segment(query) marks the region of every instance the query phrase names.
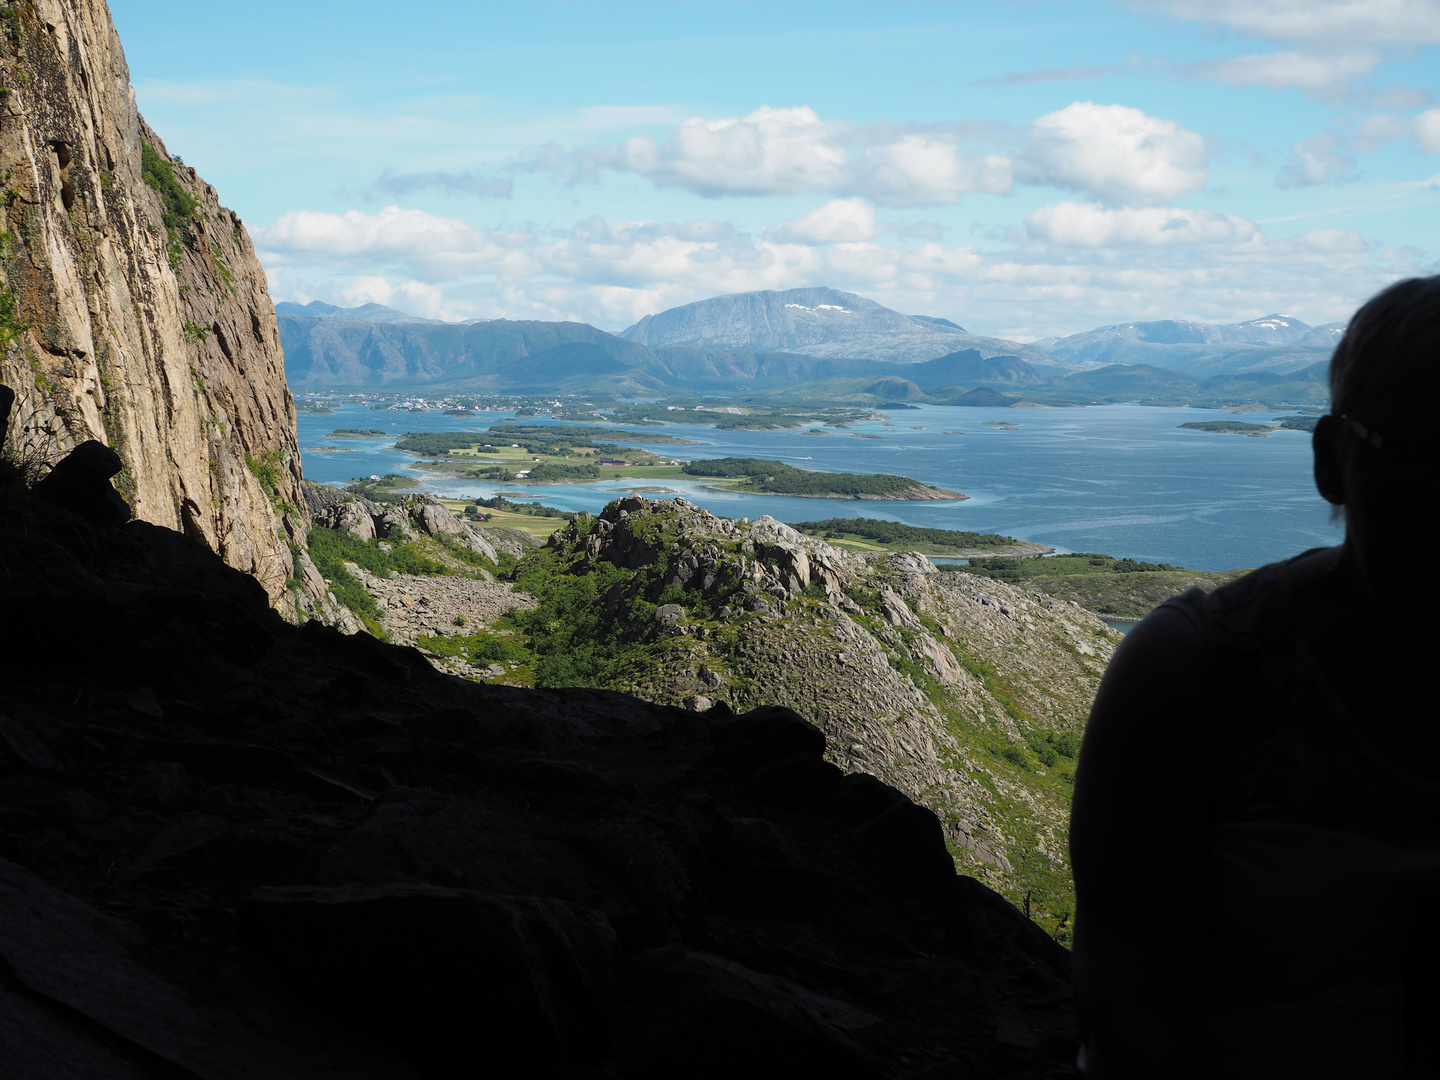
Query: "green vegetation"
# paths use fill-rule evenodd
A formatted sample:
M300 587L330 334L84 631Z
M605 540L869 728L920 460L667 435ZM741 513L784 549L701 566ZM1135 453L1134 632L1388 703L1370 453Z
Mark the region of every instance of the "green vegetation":
M0 279L0 347L13 343L29 329L29 323L21 318L17 299L7 283ZM15 257L11 247L13 237L6 231L0 229L0 261L7 262Z
M468 470L467 476L499 482L514 482L518 480L529 482L581 482L601 479L599 466L586 464L572 465L544 462L532 465L527 469L513 472L502 466L486 469ZM521 477L517 472L525 472Z
M943 755L947 766L970 773L989 793L989 805L1009 843L1004 845L1014 869L998 887L1062 944L1069 946L1074 901L1073 881L1066 865L1058 865L1041 850L1041 823L1036 813L1036 799L1066 807L1072 795L1079 738L1074 733L1052 731L1027 711L1009 680L950 637L932 618L916 613L931 638L945 643L962 667L980 683L1024 736L1023 746L1003 731L996 718L977 713L919 665L898 651L889 655L890 666L908 677L939 711L956 748ZM880 599L875 593L852 586L846 594L864 610L851 617L872 634L883 635L891 629L879 611ZM963 871L983 876L988 867L970 851L951 843L951 853ZM898 629L907 651L914 656L915 631ZM969 766L982 761L985 769L1008 783L998 785L987 775Z
M346 486L346 490L376 502L386 503L395 501L400 493L419 486L419 481L407 476L391 473L377 479L367 478L355 478Z
M644 586L655 567L635 573L601 560L580 574L563 549L545 547L528 556L515 570L516 587L539 598L539 606L531 611L510 613L507 622L526 636L535 658L532 675L536 687L604 687L616 681L656 641L655 605L634 594L634 585ZM583 521L587 532L594 520Z
M513 635L483 632L473 635L421 635L416 639L419 646L443 657L460 657L475 665L482 666L493 664L515 664L530 668L534 663L534 654L521 640Z
M379 429L340 428L329 433L329 437L345 438L350 437L360 438L385 437L388 433ZM325 410L331 412L334 410Z
M1119 559L1106 555L1090 553L1076 553L1036 558L1014 558L1000 557L972 558L967 566L943 566L944 571L962 570L966 572L1008 582L1017 583L1030 578L1090 574L1109 574L1150 573L1183 569L1167 563L1149 563L1127 558Z
M531 516L568 519L575 517L574 513L543 505L539 502L517 503L498 495L488 499L473 499L473 505L477 507Z
M280 485L284 475L284 456L278 448L262 452L258 459L247 454L245 458L247 468L255 476L274 507L281 512L290 512L295 508L283 501L280 492Z
M779 462L762 459L729 457L690 462L681 470L688 475L741 479L740 487L757 492L808 497L831 497L905 499L934 490L908 477L882 474L823 473L802 469Z
M0 26L6 39L13 45L18 45L22 37L22 26L19 11L15 6L7 6L0 7Z
M162 220L172 239L178 234L184 237L188 244L194 240L189 224L197 207L197 201L181 184L174 174L172 166L149 143L142 140L142 179L159 194L162 205Z
M800 531L830 539L848 539L853 537L927 553L939 553L928 549L937 549L965 551L978 549L1015 547L1022 542L999 534L982 534L974 532L916 527L897 522L866 518L832 518L821 521L796 523L793 527Z
M13 292L8 285L0 284L0 346L12 344L29 328L19 315L17 300Z
M481 432L408 433L396 442L396 448L406 452L433 457L454 456L457 451L462 453L496 451L518 447L530 455L568 456L575 451L597 454L633 456L638 453L649 457L648 451L638 451L611 443L595 442L587 435L574 432L596 432L632 439L628 433L597 428L540 428L530 425L512 427L508 425ZM662 436L665 442L682 443L687 441ZM660 440L634 437L634 441L656 441Z
M1037 558L995 558L971 559L968 566L940 565L944 572L963 572L1023 585L1065 601L1073 602L1096 614L1124 618L1141 618L1162 602L1192 587L1211 589L1242 577L1248 570L1211 572L1087 553Z
M317 526L311 529L309 545L312 558L325 577L331 577L325 566L343 568L343 562L349 561L379 577L387 578L392 571L414 576L444 576L452 572L445 565L430 558L413 543L386 544L374 539L361 539L350 532Z

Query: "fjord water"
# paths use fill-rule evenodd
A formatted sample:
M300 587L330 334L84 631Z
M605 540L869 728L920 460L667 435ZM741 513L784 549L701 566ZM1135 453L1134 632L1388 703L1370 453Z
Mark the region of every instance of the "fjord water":
M804 433L820 424L781 431L731 431L687 423L645 429L696 441L686 446L634 443L681 459L751 455L825 471L900 473L971 497L966 501L898 502L806 499L730 493L701 480L610 480L584 485L501 485L441 479L411 468L417 459L393 449L394 438L408 431L481 430L512 414L493 411L462 419L434 411L397 413L348 404L327 415L299 414L303 471L311 480L339 484L357 476L407 473L437 496L534 498L566 510L598 511L607 501L632 490L658 499L680 494L722 516L754 518L766 514L790 522L840 517L877 517L928 527L1000 533L1070 551L1090 551L1209 570L1256 566L1314 547L1338 543L1343 534L1312 485L1309 435L1287 430L1255 438L1180 429L1183 422L1236 419L1229 412L1123 405L1065 409L918 407L818 435ZM379 429L388 434L372 439L330 438L337 428ZM1245 413L1245 421L1262 423L1281 413ZM523 423L558 423L546 417L524 417Z

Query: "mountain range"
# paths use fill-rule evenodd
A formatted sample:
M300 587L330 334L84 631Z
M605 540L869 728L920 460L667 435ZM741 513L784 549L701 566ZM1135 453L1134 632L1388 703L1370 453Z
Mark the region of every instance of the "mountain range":
M1299 405L1324 400L1323 368L1343 330L1339 325L1314 327L1283 314L1232 324L1167 321L1120 324L1028 344L977 335L942 317L902 314L858 295L827 287L719 296L657 313L614 335L584 323L500 319L450 322L419 318L373 303L354 308L284 302L275 305L289 383L297 389L402 387L461 392L567 392L645 395L680 393L758 393L864 401L925 400L964 404L1053 403L1088 400L1246 401L1264 397Z

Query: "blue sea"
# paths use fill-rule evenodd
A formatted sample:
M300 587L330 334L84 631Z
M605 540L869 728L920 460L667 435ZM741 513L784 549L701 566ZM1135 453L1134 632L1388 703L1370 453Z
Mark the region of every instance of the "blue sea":
M705 481L628 479L588 485L502 485L438 479L411 468L416 458L393 449L394 438L408 431L481 430L513 413L489 412L462 419L437 411L399 412L346 404L329 415L299 414L303 472L312 480L340 485L358 476L409 473L437 496L535 498L559 509L597 511L609 500L634 490L658 499L681 494L719 515L752 518L767 514L789 522L863 516L890 519L918 526L1000 533L1067 551L1090 551L1209 570L1256 566L1344 537L1313 485L1309 435L1284 430L1259 438L1179 429L1187 421L1237 419L1231 414L1213 410L1122 405L1045 409L918 407L816 436L794 429L782 431L729 431L686 423L646 429L696 441L691 447L634 443L679 458L759 456L811 469L865 473L898 473L969 496L968 500L921 503L807 499L739 494L710 487ZM381 429L388 435L371 439L330 438L336 428ZM1283 413L1243 413L1246 422L1262 423ZM523 423L561 423L546 417L523 417Z

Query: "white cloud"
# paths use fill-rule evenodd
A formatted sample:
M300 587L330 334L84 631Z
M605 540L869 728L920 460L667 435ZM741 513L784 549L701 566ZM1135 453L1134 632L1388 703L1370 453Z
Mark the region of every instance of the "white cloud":
M843 147L835 145L836 126L824 123L810 107L782 108L761 107L745 117L709 120L695 116L680 123L662 143L650 136L635 136L596 156L601 165L645 175L661 186L682 187L706 196L791 194L837 188L848 157Z
M255 230L256 246L269 265L282 266L295 262L352 265L402 264L415 269L420 277L438 281L462 273L497 272L524 273L539 270L532 256L524 250L530 239L526 234L504 233L478 229L466 222L391 205L372 215L353 210L342 213L296 210L283 215L269 227Z
M410 279L394 282L381 275L363 275L342 286L340 293L348 306L359 306L371 302L387 306L392 306L411 314L426 318L459 319L464 317L462 313L447 304L444 289L437 285Z
M1160 246L1243 244L1258 238L1260 230L1252 221L1233 215L1221 215L1209 210L1182 209L1157 207L1112 209L1096 204L1081 204L1067 201L1038 209L1025 218L1026 229L1033 238L1057 245L1090 248L1106 248L1131 245Z
M1372 150L1385 142L1407 138L1411 138L1423 152L1440 155L1440 108L1431 108L1417 115L1409 116L1381 113L1366 118L1354 143L1357 149Z
M1440 0L1129 0L1132 7L1160 9L1182 19L1223 25L1246 36L1268 40L1348 47L1369 44L1440 44Z
M880 233L875 209L860 198L833 199L798 219L770 226L761 233L764 239L782 243L832 243L864 241L872 239Z
M1413 119L1413 136L1421 149L1428 153L1435 154L1440 154L1440 108L1428 110Z
M907 134L883 145L869 149L851 169L850 188L865 192L891 206L934 206L954 203L965 193L1007 194L1014 186L1011 160L1001 155L969 156L960 153L955 145L944 139L920 134Z
M773 108L765 105L742 118L707 119L697 116L681 122L663 141L648 135L634 136L610 147L589 147L569 154L550 146L532 162L533 167L590 176L602 168L643 175L661 187L678 187L706 197L790 195L817 192L864 197L886 206L931 206L952 204L968 193L1008 194L1013 185L1011 162L1004 155L967 153L960 145L968 132L963 125L934 125L927 127L866 126L823 120L810 107Z
M551 148L535 165L540 168L574 167L581 176L603 167L644 175L660 186L681 187L706 197L729 195L789 195L819 191L864 198L879 205L912 207L949 205L969 193L1009 194L1017 179L1075 189L1110 203L1156 205L1205 186L1208 149L1201 135L1128 106L1079 102L1040 118L1027 130L1025 151L1016 159L1001 153L970 153L962 145L977 134L974 125L864 126L824 121L809 107L779 109L764 107L740 119L687 119L662 141L639 135L613 146L585 149L567 157Z
M1312 93L1326 93L1337 85L1368 76L1383 59L1382 53L1374 49L1317 53L1289 50L1260 54L1245 54L1196 64L1191 70L1200 75L1236 85L1258 85L1281 89L1293 87Z
M278 297L318 298L349 304L372 300L435 318L494 317L582 320L616 330L648 313L719 293L825 284L856 291L897 309L943 315L979 331L1039 337L1137 318L1199 318L1226 322L1283 309L1314 323L1343 317L1369 294L1396 277L1424 271L1413 256L1375 251L1356 233L1326 228L1286 239L1269 238L1252 222L1203 210L1062 203L1030 215L1028 237L1002 250L984 251L969 245L882 243L875 236L818 244L819 236L862 236L876 227L864 202L836 199L810 215L755 235L713 221L645 222L588 219L546 236L492 233L458 221L390 208L375 214L292 212L263 232L262 256Z
M1208 151L1204 138L1172 121L1153 117L1137 109L1120 105L1102 105L1087 101L1075 103L1034 121L1029 145L1016 166L1022 179L1082 191L1110 204L1151 205L1164 203L1205 186Z
M1338 150L1335 138L1328 134L1320 134L1292 144L1290 157L1277 175L1276 184L1283 188L1293 188L1345 181L1351 176L1355 165L1354 160Z

